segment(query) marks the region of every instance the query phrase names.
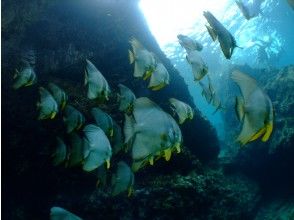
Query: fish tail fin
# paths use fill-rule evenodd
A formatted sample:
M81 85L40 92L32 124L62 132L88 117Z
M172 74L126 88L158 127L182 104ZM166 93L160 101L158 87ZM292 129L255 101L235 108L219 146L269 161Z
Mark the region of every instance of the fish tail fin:
M130 64L134 63L135 59L134 53L132 51L128 50L129 54L129 60Z

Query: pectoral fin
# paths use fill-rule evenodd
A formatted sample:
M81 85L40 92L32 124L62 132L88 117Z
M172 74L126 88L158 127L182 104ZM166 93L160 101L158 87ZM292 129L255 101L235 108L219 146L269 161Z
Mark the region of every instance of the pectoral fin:
M129 60L130 64L134 63L135 59L135 57L132 51L128 50L129 54Z
M236 99L235 110L239 121L242 121L244 116L244 99L241 97L236 97Z
M214 42L217 38L217 34L213 28L207 25L205 25L209 34L211 37Z
M151 74L152 76L153 71L151 70L147 70L145 73L144 78L143 76L143 80L148 80L146 79L150 78Z

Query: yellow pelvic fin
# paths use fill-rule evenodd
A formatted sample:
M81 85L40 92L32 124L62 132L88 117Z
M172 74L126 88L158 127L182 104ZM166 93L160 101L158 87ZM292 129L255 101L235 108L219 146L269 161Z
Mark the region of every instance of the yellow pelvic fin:
M192 120L194 115L191 113L189 115L188 113L188 117L191 121Z
M257 139L262 136L265 132L266 131L265 128L261 128L263 129L260 129L257 133L253 135L249 141L253 141Z
M76 127L76 130L79 130L82 126L83 124L82 123L80 124Z
M180 153L181 152L180 143L177 143L175 146L175 147L177 151L177 153Z
M163 88L163 86L164 88L166 84L164 83L162 83L158 85L151 88L153 91L157 91Z
M96 186L98 189L100 182L99 178L96 183Z
M113 137L113 133L114 133L112 128L111 130L110 128L110 137Z
M33 83L33 81L29 81L29 82L25 84L25 87L31 86Z
M84 85L86 86L88 82L88 76L86 70L85 72L85 76Z
M108 170L110 167L110 159L107 159L106 162L106 166Z
M54 113L51 113L50 119L54 119L56 115L56 112L52 112Z
M154 70L147 70L145 73L145 77L144 75L143 80L146 80L152 75L153 71Z
M272 132L273 128L273 122L270 122L266 124L266 130L264 136L262 137L262 141L265 142L268 140Z
M171 157L171 149L169 148L165 150L164 151L164 157L166 161L169 161Z
M135 59L134 53L132 51L128 50L129 54L129 60L130 64L134 63Z
M63 110L64 109L66 105L66 101L64 100L61 105L61 110Z
M133 193L133 189L134 188L130 187L128 189L128 197L130 197Z
M152 155L149 159L149 161L150 165L154 165L154 157Z

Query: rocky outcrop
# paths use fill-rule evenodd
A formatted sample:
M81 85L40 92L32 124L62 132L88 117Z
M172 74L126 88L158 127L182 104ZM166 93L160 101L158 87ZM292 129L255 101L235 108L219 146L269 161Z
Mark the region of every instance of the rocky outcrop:
M273 100L274 111L275 117L275 130L272 137L269 143L270 152L273 153L280 148L288 148L292 147L293 140L294 134L294 116L293 118L294 110L294 96L293 92L294 84L294 66L289 66L284 68L279 71L275 71L275 75L268 78L265 85L264 89Z
M294 93L293 95L294 81L294 67L290 66L283 68L280 70L274 69L268 70L262 69L258 70L252 69L247 66L240 66L236 68L250 74L255 78L271 99L274 107L274 130L269 140L265 143L260 141L251 142L241 149L237 144L233 143L234 139L233 132L236 138L236 136L240 130L229 130L229 128L236 127L239 123L236 118L231 116L234 114L233 108L230 113L225 113L225 121L228 129L231 133L231 142L227 144L230 145L232 150L228 150L227 155L230 155L233 151L235 156L228 159L228 168L240 171L241 170L259 182L264 193L281 192L289 193L294 191L293 185L294 181L294 174L288 169L294 166L293 160L294 148L293 149L294 133L293 126L294 124L293 113ZM232 94L227 101L231 106L234 106L234 98ZM230 87L231 91L234 91L234 87Z
M19 2L8 0L3 2L2 48L2 126L3 146L2 150L3 160L3 196L7 202L3 206L3 219L44 219L48 217L49 208L54 205L66 206L73 211L80 210L84 219L97 219L96 217L115 210L114 216L118 216L138 199L143 208L146 201L152 207L152 200L162 188L152 188L153 183L149 181L144 187L138 187L134 199L127 199L117 200L105 195L100 198L91 196L95 191L95 175L82 172L80 169L66 169L62 167L53 167L51 163L51 153L55 146L55 135L64 135L64 131L61 114L55 120L45 121L37 121L37 112L36 105L38 98L38 86L46 86L49 81L55 82L69 94L69 102L83 112L89 121L89 108L97 105L109 113L121 126L123 122L123 115L119 113L115 95L118 83L123 83L132 89L138 97L143 96L148 96L168 111L168 98L175 97L190 104L196 111L194 119L181 127L184 137L184 144L188 152L173 156L170 163L159 161L155 166L143 171L135 176L138 184L145 178L163 176L158 180L165 182L165 175L173 175L173 171L186 176L190 172L195 169L192 158L196 158L205 163L215 160L218 154L219 146L215 130L211 126L209 122L203 118L194 104L183 79L162 52L149 30L143 17L137 5L137 1L108 0L62 1L25 1ZM134 79L132 75L133 69L128 60L129 41L130 37L135 37L140 41L151 51L155 53L167 68L170 74L171 82L169 86L158 92L152 92L146 88L146 82ZM90 59L103 74L110 84L114 95L109 102L104 104L86 99L86 90L83 85L85 58ZM35 85L17 90L12 89L13 74L20 62L20 53L32 48L36 54L36 63L35 68L39 82ZM142 210L145 216L150 216L149 211ZM145 192L150 193L152 197L145 196ZM175 198L181 195L179 190ZM93 209L101 204L100 209ZM130 213L135 217L139 214ZM128 211L123 216L128 216ZM193 174L192 179L197 177Z

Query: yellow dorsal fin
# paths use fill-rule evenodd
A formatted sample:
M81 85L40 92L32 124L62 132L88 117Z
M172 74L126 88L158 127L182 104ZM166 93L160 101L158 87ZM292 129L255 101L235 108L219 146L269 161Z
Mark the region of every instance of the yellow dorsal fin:
M262 137L262 141L265 142L268 140L272 132L273 128L273 122L268 122L270 123L266 124L266 130L264 136Z

